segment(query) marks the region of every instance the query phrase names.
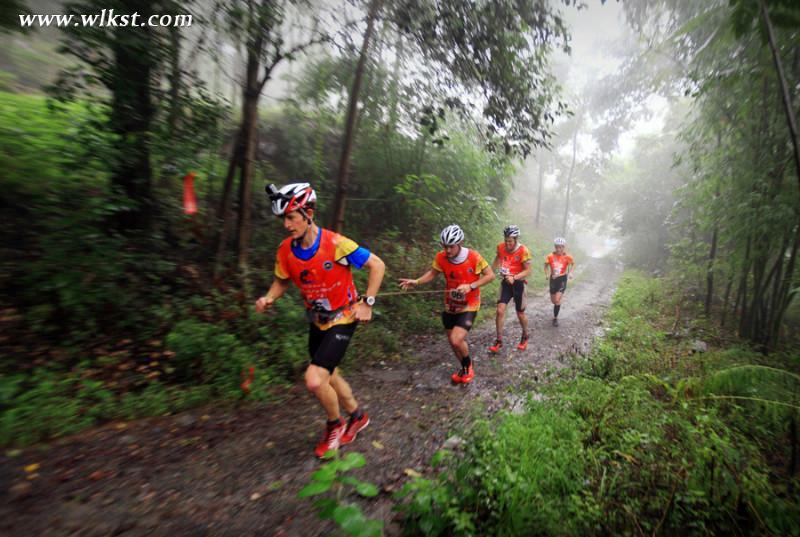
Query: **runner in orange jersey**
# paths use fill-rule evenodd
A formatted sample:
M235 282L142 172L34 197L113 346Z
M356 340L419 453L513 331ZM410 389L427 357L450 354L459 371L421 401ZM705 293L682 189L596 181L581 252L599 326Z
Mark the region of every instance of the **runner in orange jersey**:
M561 305L561 300L567 286L567 280L572 278L572 271L574 267L574 261L571 255L565 252L566 239L560 237L553 240L554 244L555 250L547 256L544 265L545 276L549 282L551 301L554 306L554 317L552 322L553 326L558 326L558 316Z
M461 366L458 372L452 374L451 378L454 383L470 383L474 377L474 370L466 337L474 322L480 307L480 287L494 279L494 271L477 251L463 247L464 233L458 225L453 224L445 228L441 233L440 237L443 250L437 254L429 270L418 279L400 279L399 285L404 289L432 281L440 273L444 275L446 281L445 302L445 310L442 314L442 320L450 345Z
M282 219L284 227L289 235L278 248L273 281L267 293L256 301L256 311L264 312L287 291L292 282L300 289L310 322L308 347L311 361L305 372L306 387L316 396L327 415L328 420L322 440L315 446L315 454L320 458L328 451L353 441L358 433L369 424L369 417L359 406L349 385L342 376L338 367L345 353L358 322L369 322L372 317L372 308L383 278L385 267L383 261L374 254L344 236L317 226L314 221L316 194L308 183L293 183L277 189L271 184L267 188L274 214ZM362 298L358 295L351 272L352 267L369 269L366 294ZM340 418L340 404L350 413L347 424Z
M519 242L520 229L515 225L509 225L504 230L504 242L497 245L496 256L492 264L492 268L500 273L502 279L499 299L497 303L496 320L497 337L495 343L488 350L493 353L498 353L503 344L502 339L506 308L513 297L517 315L522 331L521 340L517 346L518 350L526 350L529 338L527 317L525 313L526 305L526 278L532 270L531 261L532 257L528 248Z

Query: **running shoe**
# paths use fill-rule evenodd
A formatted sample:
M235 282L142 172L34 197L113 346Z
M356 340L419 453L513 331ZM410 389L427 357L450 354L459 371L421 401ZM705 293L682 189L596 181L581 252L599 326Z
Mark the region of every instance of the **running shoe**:
M554 318L552 322L552 325L557 327L559 325L558 320L557 318Z
M499 339L497 339L494 345L489 347L489 351L493 353L498 353L502 347L503 345L502 341Z
M348 422L346 429L341 438L340 445L345 445L351 443L356 437L358 433L369 425L370 421L368 414L365 411L360 418L354 419L352 416Z
M519 350L524 350L527 348L528 344L529 336L524 334L521 338L520 342L517 346L518 351Z
M474 370L472 364L467 368L462 368L459 372L452 374L451 378L454 383L462 383L466 384L471 382L474 378Z
M315 446L315 455L321 459L328 450L336 450L341 444L342 437L347 427L345 423L340 420L338 424L333 426L327 425L321 441Z

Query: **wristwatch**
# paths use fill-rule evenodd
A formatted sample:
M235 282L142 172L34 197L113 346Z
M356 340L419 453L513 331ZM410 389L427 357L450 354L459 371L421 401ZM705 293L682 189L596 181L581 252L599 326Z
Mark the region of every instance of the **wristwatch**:
M475 285L475 282L473 282L469 284L469 286L471 290L475 290L477 287L477 285Z
M364 296L364 301L367 305L371 307L374 306L374 305L376 301L376 297L374 296L366 296L365 298Z

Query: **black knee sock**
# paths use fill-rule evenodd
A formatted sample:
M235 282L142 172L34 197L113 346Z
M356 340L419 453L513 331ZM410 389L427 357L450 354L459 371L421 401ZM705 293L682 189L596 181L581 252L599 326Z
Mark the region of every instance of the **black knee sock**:
M331 428L335 426L337 426L341 424L341 419L340 417L335 420L327 420L326 422L328 427Z
M364 416L363 415L363 411L359 408L361 407L357 407L351 414L350 412L350 418L355 420L359 419Z
M554 305L553 312L554 310L554 317L557 317L559 313L560 309L560 305Z
M469 356L467 356L461 359L461 361L462 367L466 369L467 368L471 365L471 360Z

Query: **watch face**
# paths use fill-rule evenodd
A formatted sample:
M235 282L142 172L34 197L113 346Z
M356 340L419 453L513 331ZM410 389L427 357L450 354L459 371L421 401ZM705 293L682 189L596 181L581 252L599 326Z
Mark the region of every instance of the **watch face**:
M367 305L372 306L375 304L375 297L371 296L367 296L365 302L366 300Z

